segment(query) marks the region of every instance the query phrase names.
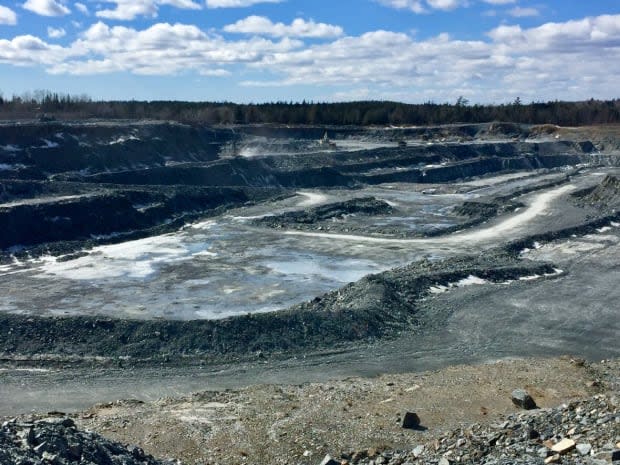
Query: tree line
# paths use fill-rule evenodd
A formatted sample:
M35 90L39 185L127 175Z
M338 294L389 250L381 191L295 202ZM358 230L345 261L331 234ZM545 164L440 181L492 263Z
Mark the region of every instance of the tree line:
M229 102L137 101L96 101L85 95L73 95L53 93L48 91L37 91L5 99L0 92L0 120L18 120L38 118L42 120L119 119L136 120L140 119L171 120L194 124L252 124L345 125L429 125L459 123L480 123L496 121L506 121L533 124L555 124L567 126L620 123L620 99L606 100L532 102L525 105L518 97L512 103L492 105L471 104L462 96L454 103L434 103L410 104L387 101L365 101L334 103L286 102L238 104Z

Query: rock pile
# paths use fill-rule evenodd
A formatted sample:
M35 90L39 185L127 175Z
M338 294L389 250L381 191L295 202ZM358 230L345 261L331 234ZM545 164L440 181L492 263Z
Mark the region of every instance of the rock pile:
M388 215L393 212L393 208L386 202L372 197L362 197L340 202L332 203L304 210L287 212L276 216L268 216L254 220L254 224L279 229L289 228L300 229L321 229L331 230L334 228L338 229L337 225L332 223L337 220L341 220L350 215L366 216L383 215Z
M92 465L172 465L177 462L157 460L137 447L128 447L108 440L95 433L86 431L79 431L72 420L67 418L54 418L28 423L14 420L3 423L0 429L0 465L67 465L71 464Z
M592 189L587 189L575 193L576 203L581 206L586 205L593 206L606 213L617 211L620 207L620 178L608 174L599 185Z
M510 464L529 465L541 465L550 463L596 465L620 464L620 398L616 396L598 395L587 400L568 403L556 408L525 411L511 415L500 422L489 425L474 425L453 431L430 443L421 444L410 450L390 451L368 451L343 454L340 464L391 465L436 464L440 465L463 464L506 465Z

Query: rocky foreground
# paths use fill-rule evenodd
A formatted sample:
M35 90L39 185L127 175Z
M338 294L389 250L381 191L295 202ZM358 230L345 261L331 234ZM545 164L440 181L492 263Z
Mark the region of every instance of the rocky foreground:
M81 431L76 428L74 421L69 418L59 418L28 422L8 421L2 424L0 431L0 462L4 465L42 465L46 464L63 465L69 464L100 465L170 465L177 462L157 460L137 447L126 447L118 443L110 441L95 433L87 431Z
M54 412L44 416L30 416L7 420L0 429L0 461L1 465L95 464L100 465L239 464L370 465L543 464L547 463L605 465L620 461L620 360L589 364L583 360L567 357L562 359L505 361L475 366L450 367L439 371L383 376L371 379L360 378L299 385L263 385L237 390L207 391L180 398L165 398L155 402L123 401L101 404L83 412L70 415Z
M503 464L516 464L531 465L555 463L603 465L614 462L620 462L620 398L615 395L597 395L586 400L569 402L556 408L535 410L529 412L510 415L501 421L486 425L476 424L453 431L429 444L420 445L411 450L376 452L372 450L343 455L341 460L327 458L323 464L335 465L343 462L373 465L403 465L417 463L448 465L453 463L498 465Z

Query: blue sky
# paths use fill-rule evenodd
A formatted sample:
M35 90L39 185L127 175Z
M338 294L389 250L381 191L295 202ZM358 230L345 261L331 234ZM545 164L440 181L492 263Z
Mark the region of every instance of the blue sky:
M75 94L87 94L96 99L165 99L252 102L288 100L336 101L366 99L385 99L409 102L453 102L461 95L476 103L506 103L519 96L523 101L563 99L618 98L620 67L620 0L313 0L124 0L106 1L32 0L0 1L0 91L6 96L39 89Z

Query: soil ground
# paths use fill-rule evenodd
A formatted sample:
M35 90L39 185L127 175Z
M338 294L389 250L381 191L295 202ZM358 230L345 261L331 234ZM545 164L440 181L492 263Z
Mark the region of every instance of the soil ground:
M178 398L163 398L153 402L129 400L100 404L73 415L79 427L95 431L109 438L144 448L146 452L162 458L174 457L188 464L297 464L316 464L328 453L337 457L342 453L349 453L387 449L411 449L417 445L431 443L447 431L474 423L495 423L517 409L511 402L510 395L513 389L524 388L532 395L539 407L552 407L601 392L618 392L619 361L588 363L580 359L567 356L561 358L504 360L475 365L457 365L434 371L384 375L368 378L350 378L322 383L257 385L235 390L205 391ZM408 411L418 413L423 427L419 430L402 429L402 417Z

